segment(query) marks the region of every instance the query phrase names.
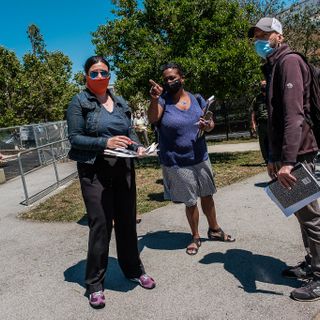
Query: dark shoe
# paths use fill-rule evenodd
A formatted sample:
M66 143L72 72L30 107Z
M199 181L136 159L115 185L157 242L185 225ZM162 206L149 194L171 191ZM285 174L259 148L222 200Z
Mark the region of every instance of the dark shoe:
M315 301L320 299L320 279L312 279L307 283L300 288L294 289L291 293L291 298L298 301L307 302Z
M96 309L100 309L105 307L105 297L103 291L96 291L98 292L93 292L93 293L89 295L89 302L90 306Z
M131 281L139 283L141 287L145 288L146 289L151 289L155 288L156 284L153 278L146 274L142 274L139 278L132 278L130 279Z
M282 276L287 278L304 279L310 279L313 277L310 264L309 266L306 261L304 261L295 266L288 267L288 268L283 270L282 272Z
M221 228L216 229L216 230L209 228L208 231L207 236L208 234L208 239L212 241L232 242L235 242L235 238L234 238L230 235L225 233Z

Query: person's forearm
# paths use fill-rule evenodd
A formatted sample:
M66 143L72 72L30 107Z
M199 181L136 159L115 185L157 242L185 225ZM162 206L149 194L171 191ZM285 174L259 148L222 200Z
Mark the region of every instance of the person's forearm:
M91 137L91 136L76 134L72 134L74 135L69 135L69 140L73 148L83 150L94 151L98 152L103 151L106 147L108 138L106 137Z
M255 114L254 110L251 115L251 127L254 128L256 127Z
M157 122L160 118L162 113L162 109L160 105L159 104L159 99L157 98L151 98L150 105L148 109L147 115L148 113L148 119L151 124Z

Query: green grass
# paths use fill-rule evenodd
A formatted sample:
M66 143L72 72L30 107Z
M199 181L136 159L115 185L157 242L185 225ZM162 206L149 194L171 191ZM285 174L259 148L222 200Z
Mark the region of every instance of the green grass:
M67 222L82 220L85 210L81 194L79 182L76 181L59 193L54 195L47 200L28 212L22 214L20 218L39 221L54 222ZM224 153L216 153L210 154L210 159L216 174L215 179L217 187L222 187L236 182L261 172L265 170L260 152L256 151L248 152ZM147 158L138 161L136 166L137 196L137 203L138 213L142 214L171 203L163 200L163 194L162 175L157 158Z

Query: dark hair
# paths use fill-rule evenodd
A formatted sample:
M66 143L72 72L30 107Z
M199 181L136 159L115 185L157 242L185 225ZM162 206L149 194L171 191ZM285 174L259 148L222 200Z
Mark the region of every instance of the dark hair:
M84 70L87 75L92 65L93 65L100 62L104 63L108 68L110 72L110 65L108 61L102 56L90 56L86 61L84 65Z
M172 69L177 69L178 72L181 77L185 76L184 75L184 72L181 66L178 64L174 62L170 62L168 63L167 63L161 66L160 69L162 73L167 69L171 68Z

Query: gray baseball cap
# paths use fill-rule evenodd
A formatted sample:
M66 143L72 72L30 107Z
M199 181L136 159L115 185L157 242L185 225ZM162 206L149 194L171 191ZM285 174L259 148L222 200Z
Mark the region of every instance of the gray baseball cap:
M253 26L249 29L248 36L249 38L253 38L254 34L255 28L257 28L263 31L268 32L276 32L280 34L284 33L283 32L282 29L282 25L279 20L275 19L277 18L268 17L264 17L259 20L255 26Z

